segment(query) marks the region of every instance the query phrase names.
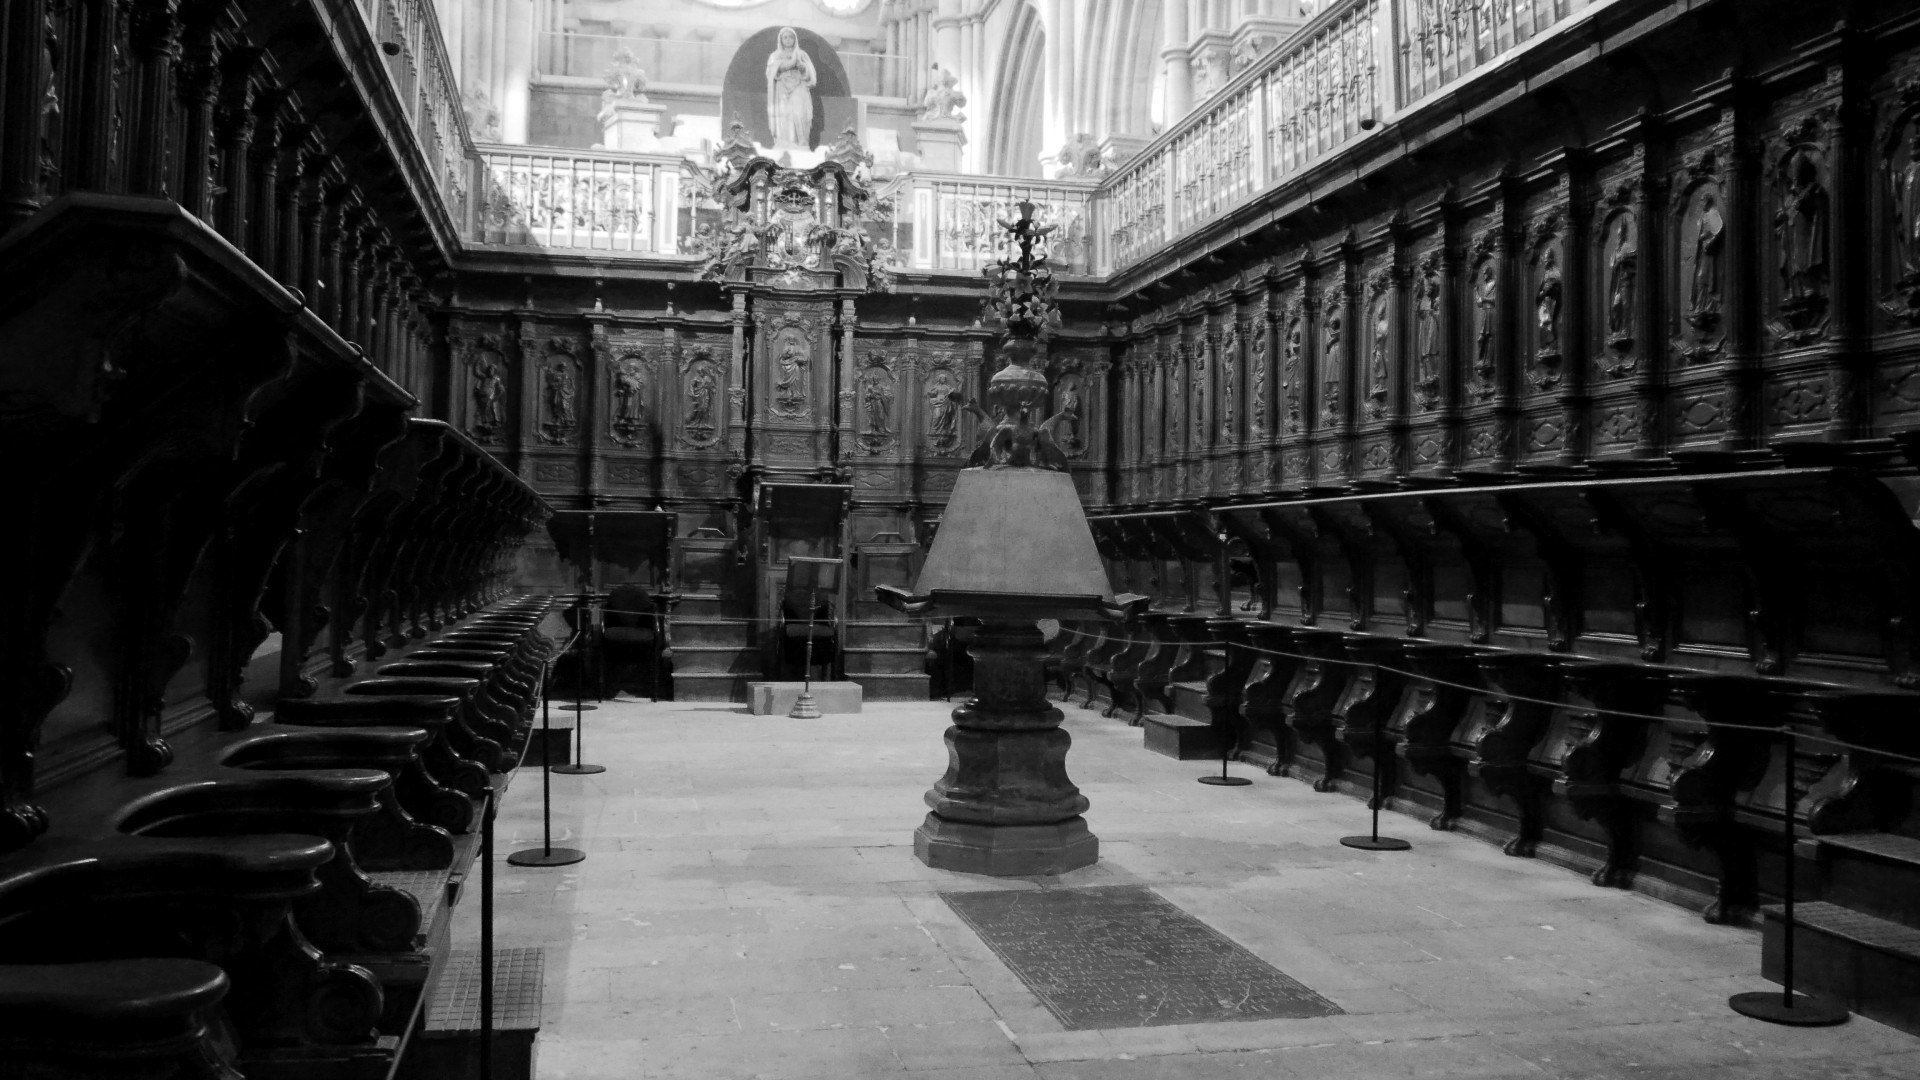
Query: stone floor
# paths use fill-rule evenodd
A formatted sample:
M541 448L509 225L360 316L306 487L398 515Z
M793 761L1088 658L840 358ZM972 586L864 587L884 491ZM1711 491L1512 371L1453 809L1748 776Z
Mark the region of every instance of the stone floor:
M499 822L496 935L500 946L545 946L547 980L538 1074L544 1080L588 1078L1042 1080L1219 1077L1618 1077L1711 1079L1920 1077L1920 1040L1859 1018L1835 1029L1783 1029L1740 1018L1724 1006L1730 992L1763 988L1755 931L1707 925L1691 912L1631 893L1596 888L1581 876L1389 813L1384 828L1415 843L1412 853L1362 854L1336 842L1366 827L1361 803L1236 766L1254 786L1216 789L1193 782L1203 767L1145 752L1139 730L1069 706L1070 774L1093 802L1087 817L1102 846L1100 864L1058 879L982 879L926 869L911 854L925 789L944 769L945 704L874 704L863 714L806 721L744 715L744 706L608 702L587 717L586 753L606 774L553 777L555 841L587 851L586 862L557 871L507 867L505 854L540 841L539 775L530 768L511 789ZM936 894L940 891L1122 884L1143 884L1341 1006L1343 1016L1068 1032ZM466 903L457 935L475 939L478 903Z

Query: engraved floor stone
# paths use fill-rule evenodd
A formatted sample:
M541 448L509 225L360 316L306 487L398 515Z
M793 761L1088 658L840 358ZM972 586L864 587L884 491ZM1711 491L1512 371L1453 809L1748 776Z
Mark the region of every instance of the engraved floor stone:
M1318 1017L1342 1013L1340 1007L1141 885L1062 889L940 893L948 905L973 928L1068 1030L1108 1029L1245 1020Z

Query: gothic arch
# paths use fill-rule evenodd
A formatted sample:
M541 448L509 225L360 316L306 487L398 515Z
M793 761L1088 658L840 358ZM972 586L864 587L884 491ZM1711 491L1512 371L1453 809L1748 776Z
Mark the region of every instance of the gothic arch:
M1029 2L1019 4L994 81L995 93L988 143L988 173L1011 176L1039 176L1043 114L1042 90L1046 37L1037 12Z

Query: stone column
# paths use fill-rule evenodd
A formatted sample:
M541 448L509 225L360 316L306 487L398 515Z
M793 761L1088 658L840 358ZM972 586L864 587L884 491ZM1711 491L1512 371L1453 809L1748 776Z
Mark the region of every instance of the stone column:
M43 134L48 113L47 86L50 73L47 64L45 0L14 0L0 9L0 34L5 36L8 63L0 66L0 229L32 217L40 202ZM158 84L164 94L165 81Z
M1163 46L1161 54L1165 76L1163 128L1169 128L1191 109L1192 83L1191 66L1187 51L1189 35L1188 14L1185 0L1162 0L1162 26Z
M1073 0L1046 0L1042 13L1046 37L1044 56L1044 77L1045 111L1043 119L1042 155L1048 162L1073 137L1074 49Z
M495 98L501 115L502 140L507 143L526 144L529 136L530 89L534 43L533 32L533 9L530 0L495 0L502 10L501 40L505 47L497 75L498 94Z
M1096 863L1099 845L1082 816L1089 803L1066 775L1065 762L1071 739L1059 726L1065 717L1046 697L1045 642L1035 623L985 619L969 649L975 659L975 698L952 711L954 725L944 734L950 757L947 772L925 796L932 811L915 833L915 855L926 865L939 869L997 876L1054 875Z
M168 97L172 90L172 71L181 54L180 29L176 0L156 0L130 9L130 38L134 56L127 161L128 190L130 194L161 196L169 194L169 143L171 132ZM9 181L8 190L0 195L7 200L9 216L18 212L19 202ZM13 4L13 11L24 14L40 7L39 3ZM33 158L37 169L37 134ZM7 114L16 113L9 100ZM26 71L30 64L9 71ZM32 25L40 25L36 15Z
M210 29L196 26L192 35L194 39L185 49L176 80L176 94L182 109L178 202L189 213L209 224L213 223L213 183L209 172L214 110L219 88L216 52Z
M248 254L259 267L272 275L277 268L280 237L278 182L280 152L283 129L280 114L280 99L276 96L263 103L256 111L255 135L250 150L250 207L248 211Z

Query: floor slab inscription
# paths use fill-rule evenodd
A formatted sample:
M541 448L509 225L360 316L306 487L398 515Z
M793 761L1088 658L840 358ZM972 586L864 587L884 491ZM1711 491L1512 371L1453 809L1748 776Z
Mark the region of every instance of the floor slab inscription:
M1243 1020L1316 1017L1341 1013L1339 1007L1143 886L1113 886L1070 889L941 893L942 897L1024 982L1068 1030L1108 1029Z

